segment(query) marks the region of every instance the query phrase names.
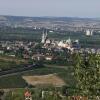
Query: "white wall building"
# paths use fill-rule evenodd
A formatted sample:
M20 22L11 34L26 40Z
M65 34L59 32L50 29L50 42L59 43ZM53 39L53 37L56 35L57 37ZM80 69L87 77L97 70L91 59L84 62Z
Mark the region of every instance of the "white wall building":
M86 30L86 36L92 36L93 34L93 30L88 30L90 29Z

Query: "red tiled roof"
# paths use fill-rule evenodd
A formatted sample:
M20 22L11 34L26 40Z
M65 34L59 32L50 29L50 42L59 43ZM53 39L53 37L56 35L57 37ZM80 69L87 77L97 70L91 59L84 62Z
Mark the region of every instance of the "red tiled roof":
M25 97L29 96L27 97L31 96L31 93L29 91L26 91L24 94Z

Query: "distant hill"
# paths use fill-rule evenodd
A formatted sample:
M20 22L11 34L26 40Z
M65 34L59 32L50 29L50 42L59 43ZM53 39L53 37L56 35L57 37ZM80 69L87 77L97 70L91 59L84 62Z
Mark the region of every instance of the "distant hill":
M81 23L85 23L86 22L91 23L92 22L96 22L100 21L99 19L88 18L84 18L70 17L31 17L17 16L6 16L0 15L0 26L13 26L13 25L17 27L18 26L23 26L23 27L27 25L28 26L36 26L32 24L36 24L38 23L34 23L32 22L36 22L40 23L38 22L42 23L41 22L45 24L45 22L47 22L58 23L58 24L62 22L66 22L67 24L67 22L71 23L75 22L76 24L80 22Z
M55 20L53 21L59 21L57 20L62 21L67 21L71 20L69 21L76 20L84 20L84 21L88 20L93 21L93 20L97 21L95 20L100 20L99 18L85 18L71 17L44 17L46 16L42 17L33 17L19 16L7 16L3 15L5 16L1 15L0 16L0 20L4 20L13 21L24 21L26 19L30 19L34 21L38 20L39 21L53 20L51 21Z

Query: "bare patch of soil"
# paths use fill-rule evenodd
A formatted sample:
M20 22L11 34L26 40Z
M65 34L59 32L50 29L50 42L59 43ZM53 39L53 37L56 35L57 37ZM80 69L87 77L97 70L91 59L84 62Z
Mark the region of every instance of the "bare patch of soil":
M29 84L34 86L37 85L50 85L57 86L61 86L65 85L65 82L55 74L50 74L48 75L34 76L23 76L22 78Z

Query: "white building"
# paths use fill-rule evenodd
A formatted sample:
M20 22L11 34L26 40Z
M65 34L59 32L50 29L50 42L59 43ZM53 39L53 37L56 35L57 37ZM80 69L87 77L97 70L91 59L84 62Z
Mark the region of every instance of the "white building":
M93 34L93 30L88 30L90 29L86 30L86 36L92 36Z
M63 40L58 43L58 45L59 47L68 48L68 49L71 48L72 45L71 40L69 37L68 41L67 39L65 43Z

